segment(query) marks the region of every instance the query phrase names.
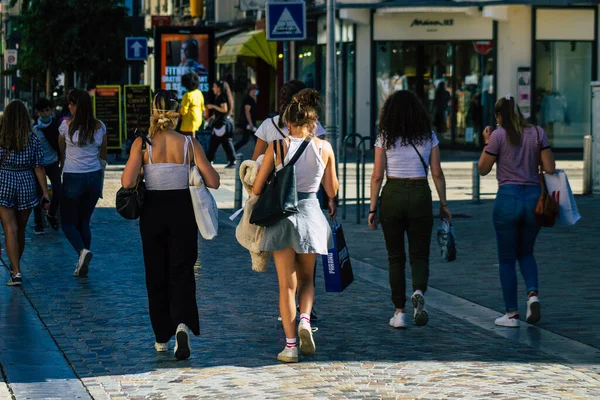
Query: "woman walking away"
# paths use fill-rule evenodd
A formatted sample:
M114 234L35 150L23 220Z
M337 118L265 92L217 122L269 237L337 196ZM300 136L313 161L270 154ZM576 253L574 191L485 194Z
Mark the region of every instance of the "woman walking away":
M495 324L499 326L519 327L517 292L516 262L518 260L528 296L526 322L537 323L541 317L541 313L538 292L538 278L537 265L534 256L534 244L540 228L536 221L534 213L537 201L541 193L538 166L540 159L545 172L551 174L555 172L555 161L545 132L540 128L529 125L516 105L514 97L506 96L495 103L495 117L499 127L492 132L492 127L487 126L483 133L485 145L479 161L479 173L484 176L490 172L494 164L497 163L496 175L499 186L493 209L493 222L496 233L500 278L506 311L505 315L496 319Z
M294 96L307 87L302 81L292 80L283 85L279 92L278 101L279 99L278 115L263 121L256 131L255 135L257 139L252 159L257 160L259 156L264 154L269 144L273 141L283 139L289 135L287 128L281 117L292 100ZM313 132L316 137L324 136L327 133L318 120Z
M209 144L209 148L207 156L209 161L213 163L218 146L221 145L225 151L228 162L225 168L233 168L235 165L235 151L233 143L233 125L230 118L233 108L233 98L231 92L227 83L223 81L218 81L213 84L212 90L215 96L214 104L205 105L207 110L212 110L212 114L210 118L213 120L213 132Z
M426 110L416 95L408 91L398 91L391 95L386 101L381 111L378 136L375 146L375 163L371 181L371 207L369 213L368 222L370 229L376 229L378 224L377 207L380 190L385 173L387 181L381 195L381 222L388 254L390 284L392 293L392 301L396 309L394 316L389 321L390 326L397 328L406 328L405 315L405 268L406 260L404 235L408 235L409 249L409 260L411 267L413 289L414 293L411 298L414 309L414 322L421 326L427 324L428 318L424 295L428 287L430 246L433 222L431 191L427 179L429 167L440 201L440 216L451 221L451 215L446 198L446 182L440 163L440 154L438 138L432 131L431 121Z
M182 76L182 85L186 88L187 92L183 96L181 106L179 111L182 121L180 129L182 134L196 137L196 133L202 124L203 114L205 109L203 93L198 89L199 83L199 76L194 72L190 72Z
M49 205L49 198L45 173L43 166L43 151L39 137L32 132L30 116L24 103L18 100L14 100L7 105L0 122L0 217L5 235L6 247L11 267L11 278L5 283L9 286L19 286L22 282L22 277L20 269L20 260L24 251L25 243L25 228L32 210L39 202L36 191L36 181L40 185L43 202Z
M80 89L73 89L68 94L69 110L73 119L63 121L59 128L59 143L61 162L63 166L63 183L60 206L62 229L66 237L79 256L74 275L78 277L87 277L89 265L92 258L90 220L102 190L102 174L101 159L106 163L107 153L106 125L94 117L91 98L87 91Z
M289 163L292 159L297 158L295 165L299 212L279 221L266 229L261 246L261 251L272 251L279 280L280 311L286 337L286 347L278 356L278 361L289 362L298 362L298 349L296 343L296 309L295 294L297 288L300 310L300 321L298 327L298 335L300 339L300 351L305 355L310 355L316 352L310 322L310 317L314 296L314 266L317 254L327 254L331 235L329 224L320 209L316 193L322 183L329 198L335 198L339 186L336 175L333 149L329 143L314 137L313 132L316 127L320 99L317 91L310 89L305 89L296 95L283 113L282 117L289 133L287 138L270 143L253 188L254 194L260 195L271 172ZM284 154L278 153L276 158L274 153L276 144L284 147Z
M155 349L159 352L168 352L170 339L176 335L175 358L187 359L191 352L189 340L190 330L195 335L199 335L199 326L194 269L198 253L198 230L195 220L193 206L188 187L190 162L196 163L207 186L215 189L219 187L219 176L206 158L200 144L189 136L185 136L174 131L178 119L176 94L168 91L159 91L154 98L149 133L150 144L145 151L140 137L132 144L132 151L121 179L122 187L135 188L142 165L147 190L140 219L140 229L143 249L150 317L155 336Z

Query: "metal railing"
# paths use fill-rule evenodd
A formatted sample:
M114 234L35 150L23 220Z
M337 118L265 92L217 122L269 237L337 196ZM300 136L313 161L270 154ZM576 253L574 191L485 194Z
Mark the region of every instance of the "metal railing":
M346 220L347 210L347 204L349 200L356 200L356 224L360 223L361 217L365 217L365 212L364 208L366 201L366 141L371 139L370 137L361 135L357 133L347 134L342 143L342 167L343 171L342 188L343 193L342 202L342 219ZM356 151L356 199L349 199L347 195L347 148L351 140L355 139L359 140L358 141L355 147ZM362 165L362 176L361 173L361 163Z

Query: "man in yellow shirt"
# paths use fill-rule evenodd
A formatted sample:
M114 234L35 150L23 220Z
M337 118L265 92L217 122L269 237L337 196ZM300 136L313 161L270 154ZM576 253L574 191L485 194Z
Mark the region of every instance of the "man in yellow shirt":
M199 76L194 72L189 72L182 76L182 85L187 91L183 96L179 112L181 116L181 125L180 130L182 134L189 135L196 137L196 131L201 127L205 108L203 93L198 89L199 83Z

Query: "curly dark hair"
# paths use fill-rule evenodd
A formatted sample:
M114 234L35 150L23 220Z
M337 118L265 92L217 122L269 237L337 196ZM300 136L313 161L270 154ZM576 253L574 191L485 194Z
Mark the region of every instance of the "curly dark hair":
M312 132L315 128L319 116L318 111L320 107L320 100L321 98L319 92L313 89L303 89L293 97L291 101L286 108L280 119L285 123L289 123L296 126L308 126Z
M181 77L181 83L184 88L189 91L192 91L198 89L199 85L199 78L197 74L192 71L185 74Z
M401 145L411 145L409 144L421 145L432 138L432 125L430 117L427 111L417 96L411 91L402 90L394 93L387 98L381 111L379 120L378 135L381 139L383 148L387 150L396 146L398 139L401 139Z
M306 88L306 85L302 81L296 80L291 80L284 84L280 90L279 93L278 115L281 117L292 100L293 97L302 90ZM280 118L279 122L279 126L281 129L284 125L282 118Z

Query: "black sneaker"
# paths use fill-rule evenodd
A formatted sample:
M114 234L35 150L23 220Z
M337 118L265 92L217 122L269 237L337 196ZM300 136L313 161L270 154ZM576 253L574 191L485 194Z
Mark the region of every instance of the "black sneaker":
M6 281L6 285L9 286L20 286L22 283L22 278L21 274L18 274L18 276L11 274L11 275L10 279Z
M59 229L57 217L48 215L46 217L48 223L53 230L58 231Z
M34 231L35 235L41 235L45 234L44 227L40 224L36 224L34 227Z
M235 168L235 164L236 166L235 162L230 162L224 167L228 169L231 168Z

